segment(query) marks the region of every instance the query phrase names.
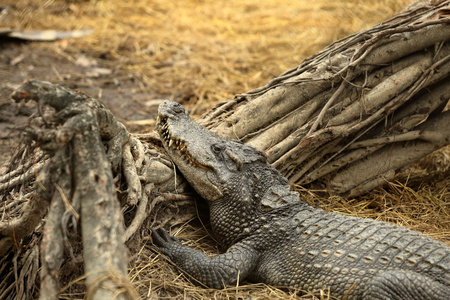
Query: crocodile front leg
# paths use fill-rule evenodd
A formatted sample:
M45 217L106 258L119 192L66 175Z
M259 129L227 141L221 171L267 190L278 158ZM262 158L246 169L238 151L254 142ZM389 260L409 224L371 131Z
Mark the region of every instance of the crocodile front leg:
M229 285L234 285L239 281L245 279L250 273L256 265L259 257L259 253L244 241L237 243L230 247L226 253L215 256L211 258L205 254L185 246L175 237L169 235L167 231L162 228L157 230L152 230L152 238L157 250L167 256L181 269L202 283L209 287L219 289Z

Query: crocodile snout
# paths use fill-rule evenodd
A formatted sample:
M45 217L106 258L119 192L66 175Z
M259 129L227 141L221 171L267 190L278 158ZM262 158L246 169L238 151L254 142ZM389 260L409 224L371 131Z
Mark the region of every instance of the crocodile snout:
M181 115L185 116L188 115L187 111L184 109L182 105L176 102L168 100L165 101L159 105L158 112L158 116L160 119L163 118L176 118L176 117Z

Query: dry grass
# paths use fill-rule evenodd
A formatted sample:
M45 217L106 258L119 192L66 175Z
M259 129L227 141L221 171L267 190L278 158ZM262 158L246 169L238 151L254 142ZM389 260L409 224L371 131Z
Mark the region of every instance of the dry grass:
M5 25L25 29L50 29L69 30L93 28L96 32L86 37L50 44L38 45L55 49L68 56L81 51L110 57L117 61L117 73L131 74L141 81L143 90L170 97L191 100L194 112L200 113L217 102L262 85L271 78L297 65L304 59L338 38L367 28L387 18L408 4L410 0L343 1L339 0L295 1L276 0L260 1L253 0L235 1L190 0L186 1L146 0L116 1L63 1L5 0L25 8L22 13Z
M105 57L116 62L117 77L130 74L141 82L140 91L185 101L194 113L200 114L218 102L262 85L276 75L298 64L304 59L338 38L364 29L393 15L411 1L405 0L344 1L338 0L296 1L276 0L259 1L255 0L229 1L195 0L177 1L157 0L99 1L6 0L6 5L22 8L21 13L3 25L23 29L48 29L69 30L93 28L95 32L90 36L47 44L35 44L36 47L50 48L70 58L81 51L99 57ZM450 188L447 170L430 176L429 184L412 184L405 179L362 198L347 200L338 197L320 198L312 191L303 190L304 200L325 209L393 222L434 236L450 244ZM195 287L186 277L143 246L133 259L129 272L135 286L143 299L170 298L187 299L300 299L296 291L279 289L258 284L235 287L220 291ZM218 253L214 243L200 227L186 225L180 237L194 247L211 254ZM313 295L304 295L301 299L330 299L323 291ZM65 295L70 298L82 298L83 295ZM449 166L448 159L443 165Z

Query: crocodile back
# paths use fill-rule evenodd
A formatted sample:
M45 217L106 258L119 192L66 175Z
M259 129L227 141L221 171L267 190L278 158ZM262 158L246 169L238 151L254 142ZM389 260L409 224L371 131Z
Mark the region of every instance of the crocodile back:
M308 208L294 213L284 219L273 218L271 228L276 240L282 234L284 243L272 243L272 246L261 245L262 256L257 269L253 272L254 280L261 281L274 285L295 287L308 290L330 287L334 293L343 295L348 291L352 290L351 295L362 295L363 291L360 287L381 273L396 270L410 271L432 279L450 287L450 252L447 245L430 237L408 229L391 224L370 219L348 216L338 213L327 213L320 209Z

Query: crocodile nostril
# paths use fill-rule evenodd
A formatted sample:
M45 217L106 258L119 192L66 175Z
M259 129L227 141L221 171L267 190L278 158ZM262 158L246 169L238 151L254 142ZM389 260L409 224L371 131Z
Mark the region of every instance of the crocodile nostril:
M184 109L182 105L178 103L173 103L172 107L170 108L176 113L180 113L184 112Z

